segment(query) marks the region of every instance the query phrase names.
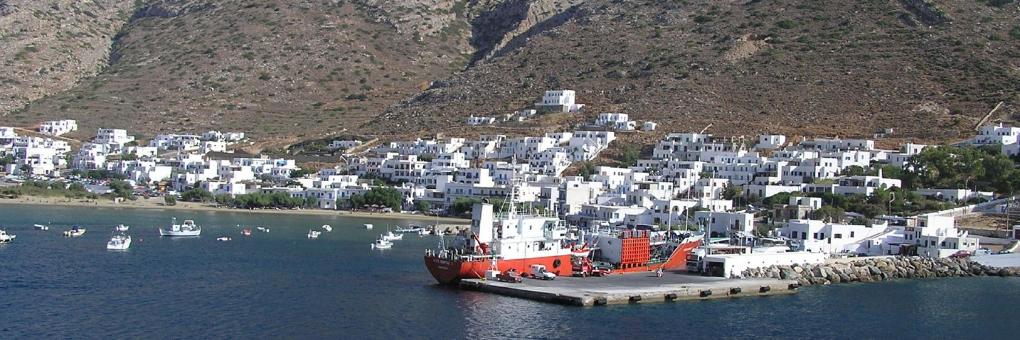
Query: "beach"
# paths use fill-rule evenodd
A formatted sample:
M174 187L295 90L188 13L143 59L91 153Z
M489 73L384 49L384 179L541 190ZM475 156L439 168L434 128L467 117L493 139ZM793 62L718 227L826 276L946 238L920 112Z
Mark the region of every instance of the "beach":
M0 205L5 204L59 206L143 209L181 210L202 211L243 212L263 214L284 214L355 217L363 218L398 219L408 219L436 223L446 227L455 226L468 226L471 220L458 218L429 216L420 214L371 212L338 210L312 209L239 209L214 206L206 203L177 201L176 205L171 206L165 205L162 197L146 198L139 198L135 200L126 200L119 202L102 199L76 199L64 197L23 196L18 198L8 199L0 199Z

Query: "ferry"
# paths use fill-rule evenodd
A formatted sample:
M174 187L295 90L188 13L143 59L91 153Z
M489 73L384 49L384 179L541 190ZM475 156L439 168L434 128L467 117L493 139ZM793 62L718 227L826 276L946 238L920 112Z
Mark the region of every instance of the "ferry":
M160 228L159 230L160 236L176 237L185 236L200 236L202 230L200 226L196 225L193 220L186 220L181 224L176 224L176 218L174 218L170 228L166 229Z
M470 230L456 235L450 245L442 244L436 249L426 250L424 257L425 266L434 278L441 284L454 284L463 279L477 279L484 278L487 271L515 271L529 276L541 274L530 272L539 265L557 276L571 276L572 272L571 260L575 250L567 237L568 229L565 222L556 217L517 211L517 184L513 184L502 208L502 213L496 214L492 205L486 202L475 204L472 210L472 222Z

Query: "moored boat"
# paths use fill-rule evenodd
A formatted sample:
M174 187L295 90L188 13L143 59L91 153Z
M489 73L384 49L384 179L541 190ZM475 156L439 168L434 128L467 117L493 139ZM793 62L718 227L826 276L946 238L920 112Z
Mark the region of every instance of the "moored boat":
M244 228L242 231L242 235L250 237L252 234L252 232L250 228Z
M131 237L128 235L121 234L113 235L107 245L107 250L128 250L131 244Z
M403 236L403 234L397 234L388 231L387 233L383 234L380 235L380 239L386 240L387 241L402 240Z
M193 220L186 220L181 224L176 224L176 218L173 218L173 221L169 228L165 229L161 228L159 230L160 236L176 237L191 236L200 236L202 230L200 226L196 225Z
M128 231L130 227L126 225L120 224L114 228L118 232L124 232Z
M4 230L0 229L0 243L8 243L13 241L16 237L16 235L9 234Z
M63 233L64 236L69 237L80 237L84 235L87 229L76 225L71 227L73 228L69 230L68 230Z
M224 242L231 241L232 239L231 237L227 236L222 236L215 239L218 241Z
M322 225L321 228L327 232L331 232L333 229L330 225L326 224L328 225Z
M307 235L308 239L317 239L321 234L321 232L313 230L309 230L308 234Z
M34 229L44 231L48 231L50 226L38 224L34 224Z
M459 233L450 245L442 244L438 249L427 250L424 256L425 267L440 284L452 284L466 278L484 278L487 270L504 271L513 270L519 273L535 275L532 271L538 264L556 276L568 276L572 275L571 258L573 253L570 240L567 239L568 230L565 222L554 216L547 216L528 212L518 213L517 185L513 185L503 207L503 213L495 215L493 205L486 203L475 204L472 211L472 222L470 230Z
M392 242L389 241L382 238L379 238L371 244L372 249L388 249L392 247Z
M375 227L371 224L364 224L365 229L370 230L371 230Z

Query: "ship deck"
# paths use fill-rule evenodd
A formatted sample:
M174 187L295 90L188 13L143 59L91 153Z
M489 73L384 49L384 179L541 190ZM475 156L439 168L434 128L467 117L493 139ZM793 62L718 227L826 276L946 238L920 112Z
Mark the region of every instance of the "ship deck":
M560 277L550 281L526 279L521 283L509 283L492 280L470 279L460 281L460 288L545 302L585 307L612 304L664 302L759 296L782 294L791 294L796 292L796 281L769 279L730 279L692 275L685 272L666 272L661 278L650 272L640 273L614 274L606 277Z

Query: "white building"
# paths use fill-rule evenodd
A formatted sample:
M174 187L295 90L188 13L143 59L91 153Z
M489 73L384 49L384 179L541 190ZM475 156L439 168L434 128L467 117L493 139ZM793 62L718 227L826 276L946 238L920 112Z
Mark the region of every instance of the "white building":
M1020 136L1020 128L1008 126L1005 126L1001 123L993 125L989 125L981 127L979 133L975 138L973 143L977 145L982 145L999 144L1003 145L1016 144L1019 136Z
M709 227L714 235L728 235L739 232L750 233L754 231L754 214L741 211L737 212L720 212L698 211L694 213L694 219L698 225L702 226L707 231Z
M563 112L561 113L575 112L579 111L584 105L575 103L575 91L571 90L553 90L551 91L546 91L541 101L534 104L538 112Z
M38 131L43 134L48 135L55 136L59 136L77 130L78 126L75 120L57 120L55 121L46 121L41 124Z
M476 126L481 125L491 125L495 123L496 119L492 117L476 116L471 115L468 119L467 122L468 125Z
M905 227L905 237L908 242L913 242L917 247L917 254L921 256L943 258L964 251L972 253L980 247L978 238L969 237L967 232L956 229L954 217L948 216L938 216L928 215L916 218L916 225Z
M783 147L786 143L786 135L762 134L764 135L759 135L757 145L756 143L755 148L760 149L778 149Z
M886 226L874 226L828 223L817 220L790 220L785 226L779 229L780 235L796 241L799 251L818 252L834 254L839 253L857 253L857 242L886 231Z
M636 127L636 122L631 120L630 119L628 114L620 113L601 113L595 121L595 125L607 127L618 130L627 131L633 131Z

